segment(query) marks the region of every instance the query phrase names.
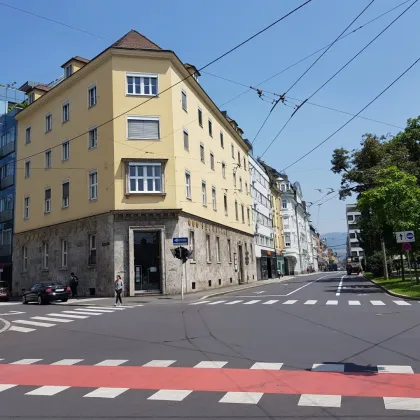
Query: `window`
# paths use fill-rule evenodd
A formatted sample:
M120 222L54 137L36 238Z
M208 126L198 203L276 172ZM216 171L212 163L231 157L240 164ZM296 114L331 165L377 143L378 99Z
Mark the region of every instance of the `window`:
M250 210L251 209L247 208L247 217L248 225L250 225Z
M25 141L26 145L27 144L31 142L31 128L30 126L26 128Z
M237 154L238 162L238 166L241 167L241 158L240 151L238 151Z
M239 189L241 192L243 188L242 177L239 177Z
M244 206L242 203L241 208L241 213L242 219L242 223L245 223L245 217Z
M28 263L28 250L26 246L22 246L22 271L27 271Z
M62 268L66 268L67 266L68 248L68 244L67 240L63 239L62 241L61 239L61 266Z
M245 172L246 170L246 156L244 156L243 159L243 165Z
M189 172L187 170L185 173L185 180L186 194L186 198L191 200L191 176Z
M97 172L96 170L89 172L89 199L92 200L96 200L98 197L98 177Z
M206 189L206 182L204 181L202 181L202 202L203 206L207 206L207 202Z
M285 192L286 190L286 185L285 184L281 184L281 191Z
M211 262L211 252L210 235L208 234L206 234L206 252L207 262Z
M48 132L52 130L52 114L50 113L45 116L45 131Z
M359 256L362 257L364 256L364 251L359 251Z
M129 163L128 186L129 193L163 193L162 170L162 163L136 163L132 162Z
M31 104L35 101L35 93L33 92L29 94L28 97L28 103Z
M222 148L224 148L224 137L223 132L220 132L220 143Z
M203 127L203 114L201 109L199 107L198 110L198 121L200 126Z
M24 219L29 219L30 213L30 197L25 197L24 200Z
M357 257L358 256L358 252L356 251L351 251L351 256L353 257Z
M224 209L225 215L228 215L228 208L227 195L225 192L224 197Z
M226 165L223 161L222 163L222 174L223 178L226 178Z
M89 253L88 264L91 265L96 265L96 235L89 235Z
M51 209L51 188L47 188L49 189L45 189L44 209L45 214L46 213L50 213Z
M62 160L65 161L69 160L70 144L68 140L67 140L63 142L62 147Z
M46 241L44 244L43 242L43 268L44 270L48 270L49 262L49 245Z
M208 121L208 125L209 133L210 137L213 137L212 125L212 121L210 118Z
M158 75L145 75L131 74L127 74L127 95L149 95L153 96L157 95L158 91Z
M184 129L183 133L184 141L184 149L188 151L189 151L189 140L188 131Z
M159 117L127 117L127 139L155 140L160 139Z
M291 237L289 233L286 233L285 236L284 241L285 239L285 247L291 247Z
M231 147L231 153L233 160L235 157L234 145L232 142Z
M215 170L215 166L214 155L211 151L210 156L210 165L212 170Z
M96 83L88 88L88 107L90 108L96 105L97 101L97 92Z
M70 117L70 109L69 102L67 102L62 105L62 122L65 122L69 121Z
M239 220L238 209L238 203L236 199L235 202L235 217L237 221Z
M221 262L220 251L220 238L218 237L216 237L216 254L217 262L219 263Z
M30 161L28 160L26 161L25 162L25 178L29 178L30 176Z
M205 163L205 155L204 150L204 146L201 142L200 147L200 156L201 162Z
M250 244L250 258L252 262L253 259L253 247L251 242Z
M282 207L283 209L287 209L287 201L286 199L282 199Z
M354 220L354 216L352 215L348 215L347 218L348 221L353 221Z
M229 264L230 263L232 263L232 259L231 246L231 240L229 239L227 239L228 251Z
M190 259L191 261L195 261L195 232L192 230L190 230L189 233L189 239L190 249L192 252Z
M89 138L89 149L92 149L97 147L98 134L98 130L97 127L95 127L90 129L88 134Z
M234 171L233 176L233 182L235 188L237 184L237 182L236 173Z
M215 211L217 210L216 193L216 189L213 185L212 190L212 202L213 210Z
M62 207L65 208L69 207L69 181L64 181L62 184Z
M51 166L51 150L47 150L45 153L45 168L50 168Z
M182 107L184 111L187 111L187 95L185 91L183 89L182 92Z
M350 235L349 235L351 239L355 239L356 238L356 234L354 233L350 233Z
M66 78L71 76L73 72L73 67L71 64L65 67L65 76Z
M3 196L0 200L0 212L2 212L13 209L14 197L13 195L6 195L8 196Z

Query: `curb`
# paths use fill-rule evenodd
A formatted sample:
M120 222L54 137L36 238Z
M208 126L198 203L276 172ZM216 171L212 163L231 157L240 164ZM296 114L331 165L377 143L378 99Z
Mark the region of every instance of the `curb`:
M380 284L371 279L366 279L368 280L383 291L391 296L405 299L409 300L420 301L420 297L413 297L401 294L400 294L390 291Z

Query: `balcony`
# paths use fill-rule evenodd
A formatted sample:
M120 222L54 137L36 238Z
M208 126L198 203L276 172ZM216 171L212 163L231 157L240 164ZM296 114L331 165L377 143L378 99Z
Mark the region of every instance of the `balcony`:
M13 209L8 209L1 212L0 213L0 223L6 222L12 220L13 218Z
M7 244L3 245L0 245L0 255L1 257L8 256L12 254L12 248L11 244Z
M1 189L4 189L13 185L14 183L14 175L10 175L3 178L1 179L0 184Z
M6 156L15 151L15 141L10 141L10 142L1 147L0 148L0 158L2 158Z

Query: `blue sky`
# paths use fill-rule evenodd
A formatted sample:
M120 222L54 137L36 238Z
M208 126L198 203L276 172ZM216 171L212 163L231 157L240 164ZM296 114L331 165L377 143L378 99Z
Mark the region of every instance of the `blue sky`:
M61 64L74 55L92 58L131 29L136 29L164 48L174 50L181 59L200 67L303 2L295 0L240 0L202 2L155 0L151 2L140 1L129 3L112 0L76 0L66 3L49 0L1 0L3 2L88 31L107 38L103 39L76 31L0 5L2 36L2 57L0 69L0 83L23 82L27 80L50 82L62 74ZM248 85L255 85L332 41L370 1L366 0L313 0L310 4L206 70L217 75ZM356 113L403 71L418 57L420 34L417 30L420 10L420 4L416 4L370 47L312 99L314 103ZM306 201L316 201L322 196L315 188L339 188L340 178L329 171L332 151L335 147L358 148L362 133L395 134L399 129L370 121L357 119L312 154L288 170L289 178L300 181ZM281 170L325 138L347 120L348 116L307 104L300 110L264 157L269 164ZM305 99L399 14L410 2L336 44L306 76L288 94L294 98ZM420 64L361 115L403 127L408 117L418 116ZM270 103L260 100L256 93L250 92L221 108L226 109L245 131L245 137L252 140L271 107ZM203 73L200 82L219 107L246 89L240 86ZM319 225L320 232L345 231L345 202L333 199L321 207ZM255 156L261 155L293 110L279 104L255 143ZM314 56L261 86L271 92L284 93L317 56ZM405 0L376 0L352 28L357 27ZM313 221L316 226L318 211L317 207L313 212Z

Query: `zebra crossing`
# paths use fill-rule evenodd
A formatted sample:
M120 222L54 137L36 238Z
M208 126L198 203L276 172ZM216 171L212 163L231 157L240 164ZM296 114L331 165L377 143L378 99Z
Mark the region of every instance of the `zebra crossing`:
M91 306L79 308L75 308L71 310L63 310L60 312L54 312L40 316L33 316L28 319L19 319L10 321L11 325L5 332L28 333L38 330L36 327L43 328L48 328L71 323L78 320L84 320L89 318L92 316L96 317L102 315L123 311L142 305L137 305L135 306L95 307L96 306ZM68 307L62 309L69 309Z
M387 302L380 300L342 300L344 299L336 300L281 300L269 299L271 300L256 299L252 300L235 300L231 301L225 300L217 300L213 301L209 300L202 300L190 303L189 306L193 306L202 305L206 306L223 305L231 306L236 305L281 305L297 305L302 304L308 306L353 306L400 306L416 306L420 301L416 301L394 300Z

